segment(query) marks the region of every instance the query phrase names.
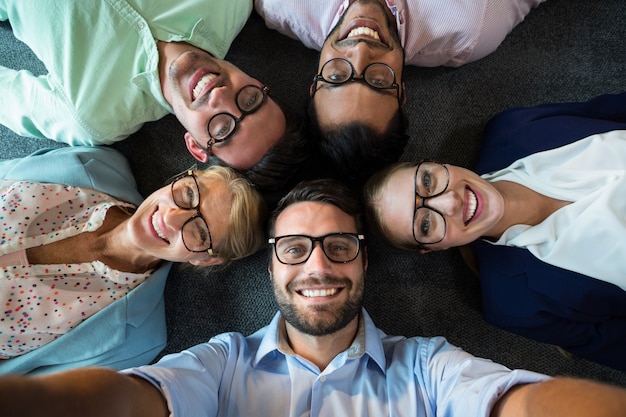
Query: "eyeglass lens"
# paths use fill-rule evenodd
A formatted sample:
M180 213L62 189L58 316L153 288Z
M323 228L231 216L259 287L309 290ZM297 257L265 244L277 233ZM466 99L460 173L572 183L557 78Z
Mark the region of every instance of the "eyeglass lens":
M418 207L417 200L424 201L418 197L427 198L436 196L443 193L447 188L449 181L449 176L448 172L444 166L440 164L431 162L423 162L416 168L415 181L416 207L414 212L413 225L413 231L414 239L419 243L427 244L440 242L445 237L446 229L446 223L444 217L438 212L428 207Z
M200 198L198 185L194 176L190 175L178 179L172 183L172 195L174 203L180 208L190 210L197 210L196 215L192 217L184 223L181 231L184 245L189 250L195 252L203 252L211 248L211 238L209 230L205 220L201 216L199 212Z
M243 115L238 119L228 113L221 113L213 116L209 122L207 129L210 136L217 141L222 141L232 134L235 129L237 123L243 119L246 115L254 112L263 104L265 95L263 89L255 85L246 85L237 93L236 100L236 105Z
M359 78L354 78L354 69L352 65L349 61L342 59L331 59L323 66L321 75L325 81L335 84L342 84L352 79L359 80ZM387 88L392 87L395 81L395 76L393 70L385 64L381 63L374 63L367 66L363 72L362 79L370 86L374 88Z
M358 255L360 247L360 241L358 235L348 234L331 234L318 238L313 238L308 236L298 235L280 237L275 239L275 252L279 261L283 263L292 265L305 262L310 256L313 250L315 241L320 241L324 254L333 262L345 263L354 260Z

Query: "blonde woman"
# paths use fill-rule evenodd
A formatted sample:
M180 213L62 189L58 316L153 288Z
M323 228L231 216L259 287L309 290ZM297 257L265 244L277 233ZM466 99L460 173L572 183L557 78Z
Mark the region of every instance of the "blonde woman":
M0 372L41 372L83 365L104 365L118 368L147 363L155 357L165 344L163 288L171 262L187 262L200 266L225 264L253 253L263 246L266 209L259 193L244 179L229 168L211 167L204 171L189 170L164 187L154 192L144 200L137 191L126 160L113 149L74 147L40 151L23 159L0 162L0 182L2 205L0 239L0 297L3 308L0 325Z

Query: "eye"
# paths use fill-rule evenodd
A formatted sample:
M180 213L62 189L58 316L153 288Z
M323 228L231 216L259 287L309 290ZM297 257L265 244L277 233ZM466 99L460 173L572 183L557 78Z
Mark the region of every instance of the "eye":
M200 225L200 222L197 222L196 234L199 242L204 245L209 243L209 237L208 230L202 225Z
M331 64L323 68L323 78L327 81L333 83L342 83L349 79L352 72L350 67L341 62Z
M433 186L433 178L430 171L426 170L422 173L421 180L421 184L423 189L427 192L425 196L431 195L432 194Z
M204 250L210 246L211 242L211 238L206 223L199 217L195 217L191 222L187 223L183 226L183 240L190 250Z
M339 73L337 72L333 72L326 77L328 81L333 82L341 82L347 79L347 74L343 72Z
M287 238L280 240L276 252L280 254L280 258L290 260L296 260L303 257L307 255L309 251L310 241L297 237Z
M262 93L256 89L250 89L250 92L246 91L241 93L238 99L238 104L241 110L246 111L250 111L257 107L257 103L262 99Z
M172 192L174 199L175 204L182 208L187 209L193 208L198 205L199 201L198 191L196 187L192 177L183 177L175 182Z
M420 229L419 229L422 236L428 236L430 231L431 225L431 217L429 212L427 215L423 216L420 222Z
M306 255L308 252L307 248L301 245L291 245L281 249L282 257L289 259L298 259Z
M339 235L334 236L329 236L325 238L324 245L324 250L332 259L341 261L342 260L348 259L355 253L357 242L352 239L351 237Z
M368 80L370 84L371 85L379 88L387 86L386 85L386 83L385 79L373 78L372 80L371 78Z
M428 237L431 233L433 225L431 215L432 211L428 209L423 208L418 210L415 214L414 225L413 225L415 237L419 239L424 239Z
M233 117L227 114L220 114L214 117L209 121L208 131L211 137L215 139L223 139L229 135L234 128L234 121Z
M378 88L385 88L390 87L393 83L393 75L387 67L382 65L375 64L375 65L368 67L366 71L365 78L368 84L373 87Z
M350 250L349 246L341 242L330 242L332 243L326 245L326 250L335 254L343 253L348 251Z
M196 195L194 188L190 186L186 186L184 190L185 199L185 203L186 203L190 206L192 205L195 200L195 193Z
M217 131L212 135L216 138L222 138L227 135L230 130L231 121L230 120L227 122L219 125Z

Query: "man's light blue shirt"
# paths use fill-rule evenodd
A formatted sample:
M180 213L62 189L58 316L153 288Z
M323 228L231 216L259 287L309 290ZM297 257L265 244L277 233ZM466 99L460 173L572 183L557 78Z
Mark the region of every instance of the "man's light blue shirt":
M123 139L139 129L145 122L157 120L172 112L172 108L163 98L158 70L158 55L156 40L171 42L183 41L207 51L218 58L224 58L232 42L243 27L252 10L252 0L178 0L174 2L162 0L102 0L98 1L66 0L0 0L0 20L9 20L15 36L27 44L44 64L48 73L37 77L28 71L0 67L0 88L4 105L0 114L0 123L22 136L51 139L73 145L98 145L109 144Z
M433 338L389 336L377 328L367 313L363 310L357 337L350 348L340 354L322 371L309 361L293 354L284 337L284 321L278 312L270 325L247 337L237 333L225 333L183 352L165 357L158 364L124 371L146 378L162 391L174 416L379 416L488 416L495 401L513 385L546 380L547 376L523 370L512 370L488 360L477 358L450 344L442 336Z

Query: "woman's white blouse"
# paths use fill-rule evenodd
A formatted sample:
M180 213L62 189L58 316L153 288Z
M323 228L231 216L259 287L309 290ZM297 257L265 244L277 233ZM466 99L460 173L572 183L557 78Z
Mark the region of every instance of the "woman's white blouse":
M495 244L526 248L536 257L549 264L612 283L626 290L626 130L620 130L594 135L559 148L530 155L515 162L505 169L483 175L484 179L490 182L505 180L521 184L539 193L557 199L574 202L555 212L537 226L518 224L507 229Z

